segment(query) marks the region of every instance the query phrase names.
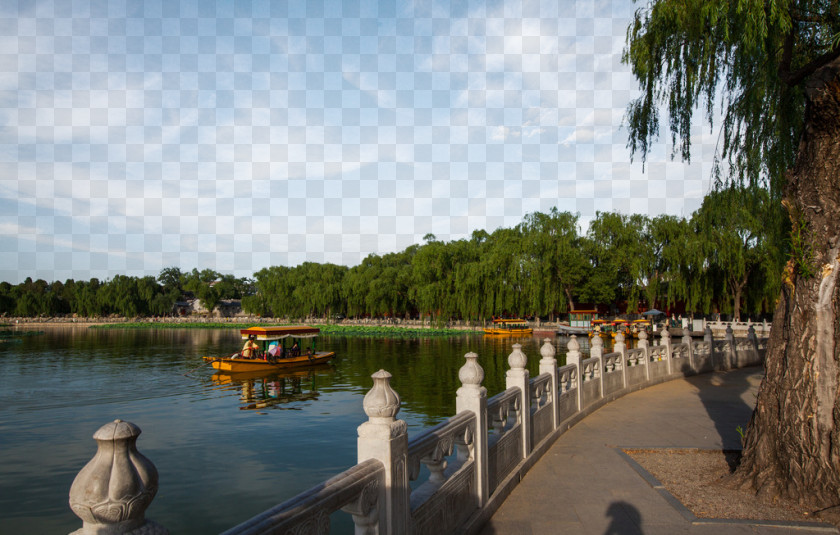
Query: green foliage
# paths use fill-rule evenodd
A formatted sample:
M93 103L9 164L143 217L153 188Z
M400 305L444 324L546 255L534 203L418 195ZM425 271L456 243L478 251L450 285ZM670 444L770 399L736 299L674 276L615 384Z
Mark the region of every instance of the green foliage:
M746 297L745 293L751 280L762 282L761 286L778 290L782 267L780 250L782 246L785 229L782 224L784 216L779 203L772 202L766 190L731 186L725 189L710 193L692 219L696 227L700 245L704 251L706 275L710 280L723 310L739 316L742 297Z
M493 316L537 316L551 319L573 308L580 301L634 309L644 301L651 306L685 301L689 311L708 312L713 303L729 311L733 288L742 292L741 300L748 311L768 310L779 284L778 271L786 253L779 246L762 248L757 254L737 249L753 245L755 240L730 239L733 233L769 233L773 226L756 224L767 217L756 205L749 208L723 203L726 194L716 193L690 221L672 216L649 217L599 212L585 236L579 233L579 215L553 210L528 214L518 226L488 232L478 229L467 239L444 242L427 237L426 243L381 256L372 253L354 268L308 262L295 267L271 266L254 273L254 279L233 277L207 269L182 272L177 268L165 268L157 278L118 275L102 284L97 279L49 283L29 279L20 285L0 284L0 313L30 316L70 313L85 317L115 315L128 317L163 316L173 313L174 303L192 294L210 311L223 299L241 299L243 312L261 316L293 319L330 318L334 316L424 318L440 328L452 320L484 321ZM742 274L749 267L746 285L726 286L728 273ZM780 242L770 235L759 242ZM750 254L759 260L744 261Z
M537 212L526 215L525 220L520 226L524 242L524 261L529 273L525 279L528 310L535 311L553 313L566 311L574 308L577 288L586 277L588 268L588 262L582 247L583 239L578 233L578 222L579 216L553 208L548 214Z
M816 0L656 0L637 10L628 32L623 58L641 85L641 96L630 103L627 110L628 147L644 161L659 133L659 107L667 108L668 127L675 150L686 160L690 159L692 120L695 110L702 109L707 123L712 127L717 102L723 111L723 119L719 163L727 165L726 172L739 183L768 184L773 196L779 196L786 171L792 166L804 120L804 80L822 64L840 53L835 41L840 25L836 1Z

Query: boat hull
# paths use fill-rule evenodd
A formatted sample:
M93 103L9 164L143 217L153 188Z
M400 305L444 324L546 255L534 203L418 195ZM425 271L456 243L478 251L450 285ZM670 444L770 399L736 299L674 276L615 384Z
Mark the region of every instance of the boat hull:
M590 332L587 328L579 327L575 327L560 325L557 330L557 334L562 336L565 335L585 335Z
M517 336L531 335L534 329L528 328L526 329L484 329L484 333L487 335L504 336L512 335Z
M209 362L213 368L222 372L233 373L254 372L280 370L321 365L327 363L335 356L335 352L318 352L310 357L305 355L294 357L288 357L280 359L274 362L258 359L226 358L204 357L204 360Z

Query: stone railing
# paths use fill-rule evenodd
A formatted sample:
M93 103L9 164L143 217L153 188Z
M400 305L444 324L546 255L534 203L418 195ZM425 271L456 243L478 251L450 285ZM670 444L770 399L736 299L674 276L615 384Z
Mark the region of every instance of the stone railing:
M623 395L662 382L694 374L761 364L766 349L766 338L759 338L751 327L746 338L736 338L730 328L723 339L716 339L708 327L703 340L694 340L687 333L675 344L668 331L662 331L659 345L650 346L646 334L641 333L637 349L627 349L622 334L616 337L613 352L604 354L600 336L592 339L590 358L583 359L574 335L568 343L567 365L558 368L550 338L540 348L539 375L530 379L526 357L519 344L514 344L506 374L506 390L489 399L482 384L484 372L475 353L468 353L458 375L462 385L456 393L456 415L409 440L406 423L396 418L401 400L390 384L391 375L383 369L372 375L374 383L362 402L368 420L358 427L358 464L319 485L224 532L228 535L267 533L329 533L331 515L339 510L351 515L358 534L476 533L498 508L520 480L563 432L601 406ZM133 423L117 421L105 425L94 435L100 451L77 476L70 491L71 508L85 523L75 534L167 533L166 529L143 517L157 490L157 473L153 464L136 450L135 443L140 431Z

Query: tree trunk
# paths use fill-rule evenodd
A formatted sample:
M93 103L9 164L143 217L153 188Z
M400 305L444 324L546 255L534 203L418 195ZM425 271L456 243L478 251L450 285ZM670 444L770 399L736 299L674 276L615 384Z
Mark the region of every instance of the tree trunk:
M840 99L840 58L815 72L806 84L807 101L804 127L794 170L789 173L785 195L792 220L806 223L805 241L811 248L811 254L789 261L784 277L783 291L775 312L765 366L766 374L759 391L756 407L747 431L743 460L732 481L753 486L760 494L789 497L817 509L840 505L840 404L838 400L840 350L838 316L840 309L840 290L837 284L840 248Z
M733 307L733 314L732 321L736 322L740 321L740 306L743 289L746 285L747 281L747 275L739 282L733 283L734 288Z
M575 308L575 306L570 289L568 288L564 288L564 291L566 295L569 306L569 308L570 312L574 312Z

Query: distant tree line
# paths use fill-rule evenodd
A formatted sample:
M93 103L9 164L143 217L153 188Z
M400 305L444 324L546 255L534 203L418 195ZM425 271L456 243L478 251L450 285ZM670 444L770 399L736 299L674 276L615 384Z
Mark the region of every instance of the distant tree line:
M492 233L476 229L469 238L442 243L429 233L423 244L385 255L371 254L355 267L307 262L295 267L271 266L255 273L253 279L237 278L210 270L183 272L177 267L165 268L157 278L118 275L110 280L52 282L27 280L19 285L0 283L0 314L23 316L74 314L81 316L165 316L173 313L175 303L191 293L210 311L223 299L241 299L243 311L261 316L290 318L347 316L396 317L419 317L441 322L451 319L478 320L500 315L537 316L550 319L574 309L580 303L595 303L634 310L642 304L668 308L679 302L687 312L705 314L715 311L736 316L772 312L781 282L781 275L788 253L788 226L780 205L763 192L731 188L711 193L689 219L666 215L652 217L606 212L597 214L584 235L579 234L579 216L553 209L547 213L534 212L513 228L500 228Z

